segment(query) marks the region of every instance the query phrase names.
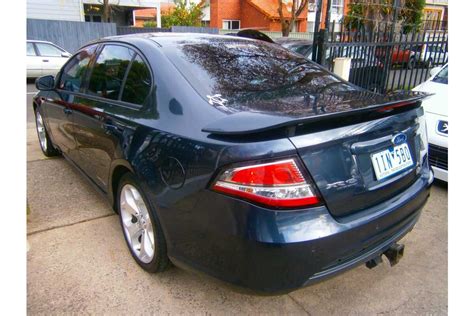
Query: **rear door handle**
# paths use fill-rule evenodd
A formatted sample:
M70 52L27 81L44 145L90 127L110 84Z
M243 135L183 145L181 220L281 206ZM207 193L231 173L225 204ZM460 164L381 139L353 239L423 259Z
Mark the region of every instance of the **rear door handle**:
M73 111L71 109L67 108L63 108L63 112L67 115L72 114Z

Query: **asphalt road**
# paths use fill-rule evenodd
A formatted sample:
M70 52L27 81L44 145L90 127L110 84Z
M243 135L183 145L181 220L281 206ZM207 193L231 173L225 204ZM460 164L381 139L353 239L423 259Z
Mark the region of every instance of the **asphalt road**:
M41 154L34 128L34 116L31 109L31 94L27 94L27 133L28 167L27 194L30 210L27 227L29 248L27 255L27 314L70 314L74 313L107 314L152 314L303 314L319 315L362 314L367 315L447 314L447 187L435 183L432 189L432 194L415 229L401 241L406 245L405 255L398 265L391 267L386 262L371 270L362 266L326 281L285 295L265 297L240 294L209 277L195 275L177 268L172 268L162 274L149 274L140 269L129 254L120 227L118 216L114 214L103 198L62 158L47 159ZM29 85L27 91L34 91L33 87Z

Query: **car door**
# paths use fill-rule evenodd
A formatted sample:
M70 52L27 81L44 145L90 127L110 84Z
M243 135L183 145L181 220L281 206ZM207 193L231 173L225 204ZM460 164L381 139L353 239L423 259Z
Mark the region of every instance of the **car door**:
M60 69L69 58L65 55L68 53L51 44L47 43L37 42L36 47L38 52L41 57L42 63L42 75L51 75L56 76Z
M76 162L78 161L72 116L75 101L87 74L88 66L92 59L97 45L93 45L79 51L64 67L59 77L57 88L52 97L44 100L42 107L47 117L47 123L49 127L53 143L59 147L63 153Z
M38 56L35 46L33 42L27 42L27 78L33 78L40 77L42 74L42 57Z
M103 190L107 189L110 168L112 161L121 157L121 147L126 129L131 127L129 121L125 121L122 117L129 117L138 111L135 102L141 102L141 98L146 97L151 83L151 77L147 67L140 67L144 65L143 57L130 47L117 44L108 44L103 46L92 68L85 93L76 100L74 118L76 140L80 157L80 165L89 177ZM141 86L132 84L137 80L141 82ZM148 85L143 83L148 81Z

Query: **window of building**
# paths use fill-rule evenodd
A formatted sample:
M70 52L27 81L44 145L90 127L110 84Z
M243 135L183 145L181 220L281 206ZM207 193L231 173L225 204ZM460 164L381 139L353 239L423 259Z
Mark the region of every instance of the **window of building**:
M235 30L240 29L240 20L223 20L223 24L222 29L227 30Z
M93 68L88 87L87 93L114 100L118 100L123 81L129 64L133 59L135 52L127 47L116 45L106 45L102 50Z
M59 88L65 90L75 92L79 92L82 83L85 77L87 71L87 67L97 46L98 45L92 45L82 50L69 60L65 66L60 79Z
M102 17L99 15L85 15L84 18L85 18L85 22L100 22L102 21Z
M341 20L343 16L344 10L344 0L332 0L331 7L331 17L330 15L331 21L337 21L337 22Z

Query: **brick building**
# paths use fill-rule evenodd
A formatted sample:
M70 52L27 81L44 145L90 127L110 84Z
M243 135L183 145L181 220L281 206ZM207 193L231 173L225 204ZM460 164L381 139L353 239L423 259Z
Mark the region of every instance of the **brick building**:
M271 31L281 31L281 23L278 11L278 0L210 0L210 27L222 29L244 29L248 28ZM299 32L306 32L307 24L307 14L308 12L307 7L297 19L292 31ZM283 12L285 17L290 17L292 2L291 0L284 1Z

